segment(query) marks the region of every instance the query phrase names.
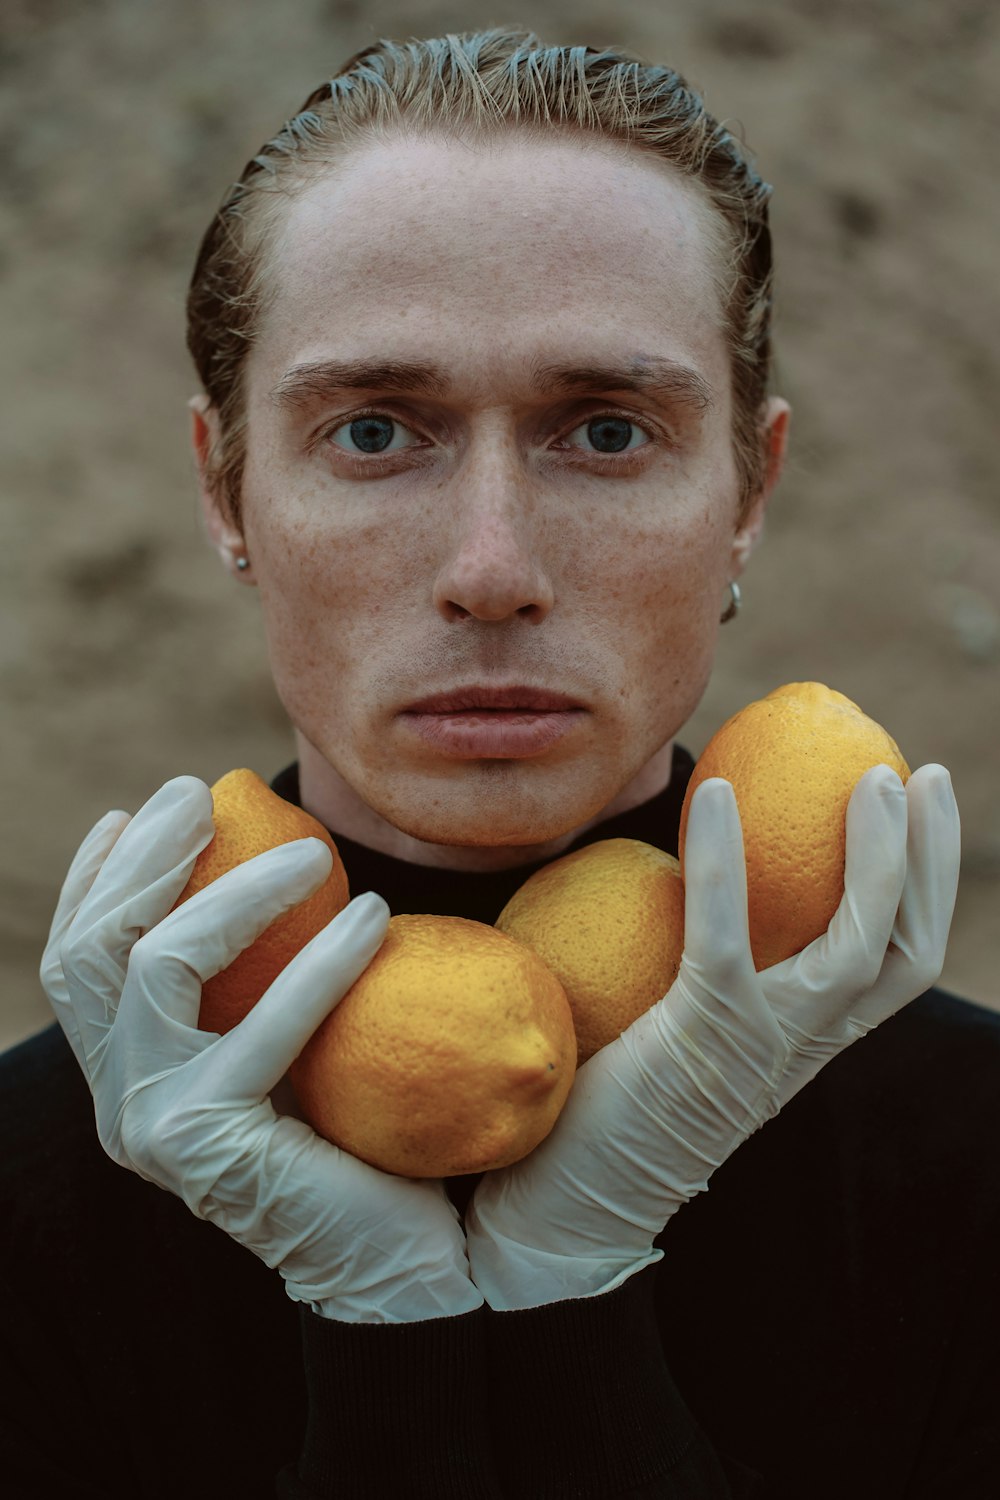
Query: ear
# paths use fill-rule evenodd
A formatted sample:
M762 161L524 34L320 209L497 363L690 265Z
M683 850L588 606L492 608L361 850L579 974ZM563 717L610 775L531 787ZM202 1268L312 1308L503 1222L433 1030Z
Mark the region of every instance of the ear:
M208 536L228 571L242 582L252 582L249 568L239 569L236 560L247 556L244 537L212 478L212 462L219 439L218 414L206 394L198 394L187 402L192 415L192 445L198 476L203 517Z
M734 536L732 554L735 578L742 572L761 538L768 503L781 475L786 454L791 410L788 402L781 398L771 397L765 404L760 425L761 441L765 445L766 461L763 482L759 491L753 498L743 519Z

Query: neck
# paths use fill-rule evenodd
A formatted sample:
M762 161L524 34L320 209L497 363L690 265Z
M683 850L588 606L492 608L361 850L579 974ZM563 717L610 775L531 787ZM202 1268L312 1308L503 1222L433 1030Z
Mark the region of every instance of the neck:
M603 809L578 825L546 843L489 847L429 843L411 836L382 817L358 796L315 747L296 732L301 806L332 832L374 850L416 865L454 870L483 871L501 870L558 857L579 837L604 821L652 799L669 786L673 756L673 741L668 741Z

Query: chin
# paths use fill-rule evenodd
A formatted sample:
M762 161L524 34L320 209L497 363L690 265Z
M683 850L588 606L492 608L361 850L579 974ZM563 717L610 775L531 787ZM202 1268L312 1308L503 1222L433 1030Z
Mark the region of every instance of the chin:
M371 803L377 812L401 832L420 841L441 846L478 848L531 847L563 838L597 815L616 795L619 786L569 785L555 787L551 785L525 786L515 762L483 762L473 784L415 789L413 797L398 796L387 807Z

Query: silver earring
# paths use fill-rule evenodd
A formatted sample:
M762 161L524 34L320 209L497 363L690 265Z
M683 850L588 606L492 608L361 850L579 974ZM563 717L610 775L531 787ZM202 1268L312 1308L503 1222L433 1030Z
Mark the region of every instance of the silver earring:
M720 623L726 623L735 617L741 606L741 592L739 586L735 581L731 581L729 585L731 596L730 603L720 617Z
M244 572L249 566L249 559L244 554L236 558L236 563L235 563L237 570Z

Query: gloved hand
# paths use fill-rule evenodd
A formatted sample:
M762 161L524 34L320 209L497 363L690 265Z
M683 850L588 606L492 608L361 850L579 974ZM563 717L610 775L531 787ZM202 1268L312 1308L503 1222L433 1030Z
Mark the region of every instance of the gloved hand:
M389 909L374 893L359 896L297 955L241 1024L222 1037L197 1030L202 981L221 970L278 915L316 890L332 868L329 850L317 839L307 839L273 849L237 867L172 912L199 852L213 837L211 792L203 782L186 776L165 784L130 821L125 813L109 813L83 842L64 883L41 968L42 982L92 1090L100 1142L115 1161L182 1198L193 1213L217 1225L282 1274L290 1297L338 1321L403 1322L462 1313L483 1304L469 1274L459 1217L439 1182L409 1180L385 1174L322 1140L301 1120L276 1113L269 1096L307 1040L376 953L385 935Z
M483 1177L465 1220L473 1278L492 1308L506 1310L612 1290L641 1267L662 1258L652 1239L752 1132L774 1115L831 1058L933 984L941 970L958 883L959 819L947 771L931 764L916 771L905 786L889 767L876 767L860 779L848 806L845 894L827 932L800 954L755 974L748 937L742 832L732 786L720 779L705 780L692 798L685 855L685 950L677 979L665 997L579 1069L568 1101L551 1134L522 1162Z

